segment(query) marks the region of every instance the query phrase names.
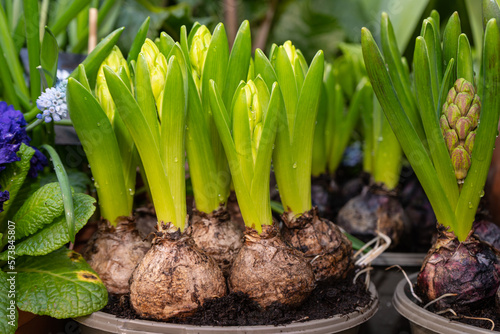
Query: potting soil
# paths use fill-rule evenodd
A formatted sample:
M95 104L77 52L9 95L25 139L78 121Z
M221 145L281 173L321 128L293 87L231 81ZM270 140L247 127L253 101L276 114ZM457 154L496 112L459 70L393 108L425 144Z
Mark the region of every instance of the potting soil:
M174 323L207 326L242 326L265 325L280 325L317 319L323 319L338 315L344 315L355 311L368 305L372 299L369 292L365 288L363 276L359 277L355 284L352 283L353 277L351 276L344 280L335 282L319 284L312 293L301 306L294 308L278 303L273 304L264 311L256 302L249 299L247 295L240 293L230 293L224 297L208 300L191 316L183 318L174 318L169 322ZM102 310L122 318L135 319L139 318L131 306L128 295L118 296L110 295L108 305Z

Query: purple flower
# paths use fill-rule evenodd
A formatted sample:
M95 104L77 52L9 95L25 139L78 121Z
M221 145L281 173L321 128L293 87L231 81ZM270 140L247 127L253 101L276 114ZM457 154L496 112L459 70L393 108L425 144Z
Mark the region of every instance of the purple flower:
M0 191L0 212L4 211L3 208L3 203L9 199L10 197L9 192L7 191Z
M16 154L22 143L29 145L30 139L25 130L26 122L23 115L20 111L14 109L13 105L7 105L5 101L0 101L0 172L6 168L6 164L21 160ZM35 153L30 161L31 165L30 169L28 173L30 177L36 177L38 172L44 168L48 163L47 159L39 150L35 148Z

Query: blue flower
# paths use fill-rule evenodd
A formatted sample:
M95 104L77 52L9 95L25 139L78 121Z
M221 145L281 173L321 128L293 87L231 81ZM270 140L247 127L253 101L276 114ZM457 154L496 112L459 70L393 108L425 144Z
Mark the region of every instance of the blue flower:
M362 163L361 162L363 158L363 154L360 141L356 141L346 148L346 149L343 155L343 160L342 162L344 166L353 167L360 163Z
M20 111L14 109L13 105L7 105L5 101L0 101L0 171L4 170L7 164L20 160L17 153L22 143L29 145L30 139L25 130L26 122L23 115ZM30 169L28 173L30 177L36 177L38 172L49 163L47 159L41 152L35 148L35 153L30 161L31 165Z
M50 88L46 89L36 101L37 106L41 113L37 114L37 119L43 119L47 123L54 121L59 121L67 115L68 111L66 101L66 94L67 80L57 80L55 87Z
M0 191L0 214L3 210L3 203L10 199L10 195L8 191Z

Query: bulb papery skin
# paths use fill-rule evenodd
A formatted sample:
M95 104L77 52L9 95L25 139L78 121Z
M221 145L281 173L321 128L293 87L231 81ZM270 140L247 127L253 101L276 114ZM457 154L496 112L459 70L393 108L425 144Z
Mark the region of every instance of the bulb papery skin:
M261 235L255 230L247 227L245 234L245 242L235 259L228 281L228 285L231 292L241 292L245 293L262 307L266 308L274 303L279 303L292 306L300 305L309 295L315 287L313 269L302 253L287 245L282 239L277 226L263 225Z
M453 233L447 231L442 225L438 225L438 238L435 244L429 251L424 261L417 279L417 293L423 298L424 304L446 294L456 294L456 296L444 298L436 302L436 308L441 309L452 307L454 304L463 305L479 301L485 298L494 296L500 284L500 253L490 245L479 240L471 231L465 241L459 242Z
M191 315L208 299L223 297L226 293L226 286L224 277L220 268L211 257L197 247L192 239L177 231L172 233L166 232L158 236L153 240L151 249L147 252L142 260L137 266L132 275L130 282L130 301L136 313L142 317L160 320L167 320L173 317L183 317ZM167 226L165 230L176 230Z
M410 225L403 208L397 196L386 191L381 186L373 185L370 187L365 187L361 194L351 199L340 210L337 219L337 224L351 234L366 242L373 239L376 235L377 230L391 238L391 248L396 247L405 234L410 229Z
M243 244L243 230L240 225L232 220L227 210L221 206L218 210L214 210L212 213L208 214L193 209L193 214L191 218L189 226L185 233L191 236L198 247L204 251L216 261L226 277L228 276L236 255L237 255Z
M286 213L282 217L284 224L282 231L283 239L295 248L303 253L306 258L310 261L314 272L316 281L323 281L344 279L354 266L352 257L353 253L352 244L336 225L328 220L319 218L316 207L297 217L290 218Z
M475 93L473 85L463 78L459 78L454 85L449 91L445 102L443 106L442 113L440 120L440 125L452 162L455 172L456 179L459 184L463 183L468 173L471 163L471 155L475 140L476 130L478 126L481 107L480 97Z
M500 227L494 223L490 221L485 219L476 220L473 225L474 234L482 241L490 244L498 250L500 251Z
M108 222L104 220L99 223L98 229L89 242L83 256L89 264L98 274L106 286L108 291L113 294L124 294L129 293L129 279L136 266L151 247L151 242L143 240L135 226L135 221L126 217L120 217L116 227L112 227Z

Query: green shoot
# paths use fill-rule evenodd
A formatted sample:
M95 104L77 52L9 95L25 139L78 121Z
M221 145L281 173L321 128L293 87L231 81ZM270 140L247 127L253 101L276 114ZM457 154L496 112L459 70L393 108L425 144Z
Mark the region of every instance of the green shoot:
M158 220L158 230L164 230L163 223L171 223L176 227L183 230L186 217L184 171L184 158L185 96L183 78L180 61L173 55L169 60L165 70L167 74L162 92L163 99L161 109L159 109L161 133L157 139L145 116L141 106L120 76L109 67L104 67L104 72L109 89L117 110L130 133L139 152L151 192ZM154 98L151 89L149 99ZM155 57L163 57L160 52ZM138 57L144 56L142 51ZM141 85L140 81L135 85ZM149 63L150 67L154 63Z
M229 111L226 110L222 97L214 80L210 80L210 100L215 122L228 159L235 190L242 216L246 226L253 228L260 233L263 225L271 225L273 221L269 193L269 185L272 153L275 140L279 112L284 112L278 84L274 82L270 94L266 82L258 75L255 80L240 84L236 91Z
M199 211L209 213L226 204L230 189L230 171L222 143L212 114L209 94L210 88L209 81L213 80L222 93L223 104L226 109L230 109L231 100L240 82L246 78L250 61L251 49L250 29L248 22L244 21L241 25L230 54L226 33L223 25L219 24L215 29L212 36L205 26L195 25L187 38L185 28L181 34L181 44L185 58L189 59L187 81L189 91L188 98L188 109L186 135L186 149L196 206ZM164 38L159 40L162 48L168 50L172 42Z
M409 91L398 91L390 75L394 75L390 66L388 71L386 64L373 38L367 29L362 29L362 47L368 74L376 95L389 122L430 201L439 223L450 228L461 242L465 239L472 226L489 168L498 124L500 103L500 58L500 34L495 20L489 20L485 30L483 51L482 76L479 80L482 87L480 123L477 130L470 168L460 191L454 176L453 168L446 144L441 134L439 119L445 95L453 81L455 65L457 76L465 76L467 80L472 74L472 64L468 42L465 35L460 35L458 15L453 14L444 32L443 51L441 47L438 17L435 13L432 17L424 21L421 37L417 38L415 50L414 65L416 95L422 124L425 130L425 141L421 138L416 130L419 122L414 122L409 115L406 105L401 102ZM447 70L440 69L444 60Z
M311 209L311 170L314 132L324 70L324 58L322 50L317 53L308 69L302 54L289 42L275 48L271 56L272 64L261 51L257 50L255 56L255 73L261 76L270 90L274 81L278 82L284 102L284 108L278 116L278 128L273 159L274 169L283 205L288 214L292 217L299 215Z

